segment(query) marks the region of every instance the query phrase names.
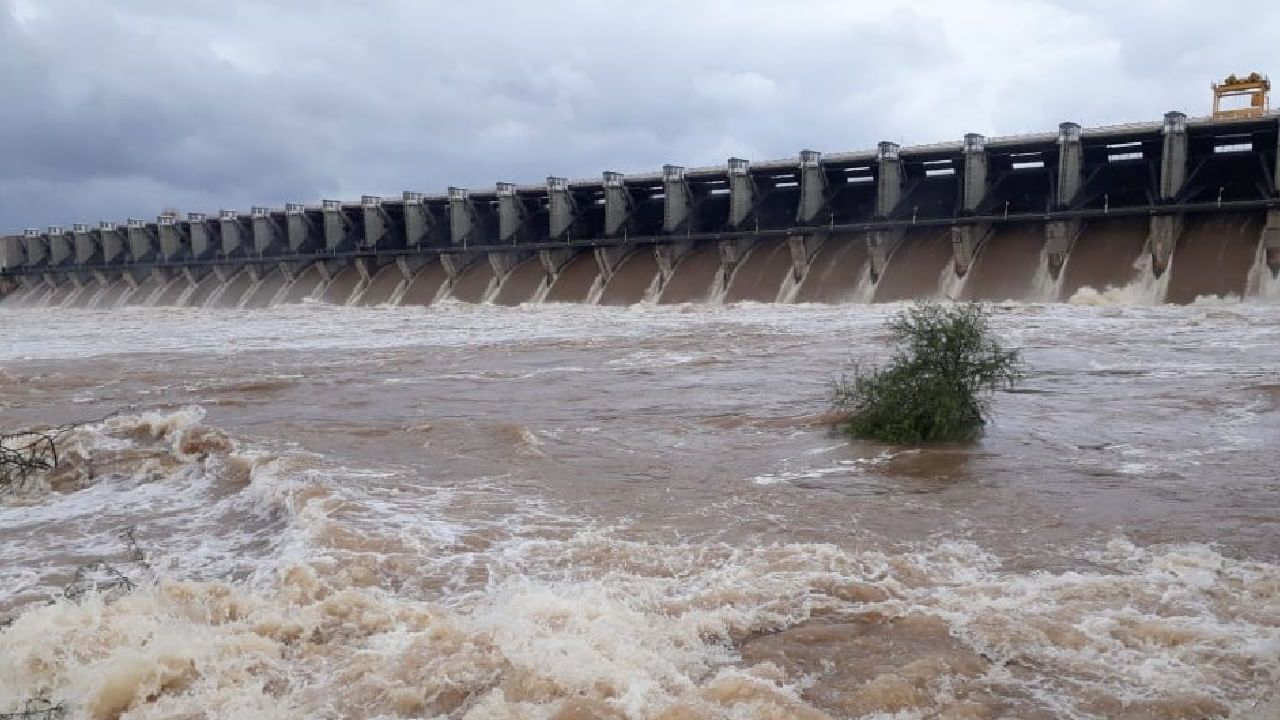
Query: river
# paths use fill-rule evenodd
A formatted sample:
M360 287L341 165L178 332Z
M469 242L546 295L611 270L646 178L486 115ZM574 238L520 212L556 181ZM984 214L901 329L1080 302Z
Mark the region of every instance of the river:
M40 696L66 705L69 718L452 718L479 719L874 718L917 719L1274 718L1280 659L1280 325L1274 304L1215 301L1183 306L994 304L994 329L1022 352L1031 372L1016 391L998 394L987 434L975 445L906 450L833 437L824 423L830 382L855 364L884 359L884 320L902 305L528 306L335 307L316 302L268 309L0 309L0 429L108 418L68 432L59 471L0 499L0 618L0 713ZM63 598L80 565L104 560L138 587ZM130 527L147 561L139 562L120 533Z

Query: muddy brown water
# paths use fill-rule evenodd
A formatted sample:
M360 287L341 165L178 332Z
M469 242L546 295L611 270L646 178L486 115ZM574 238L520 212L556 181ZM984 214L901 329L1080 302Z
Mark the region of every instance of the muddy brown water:
M554 303L580 303L586 301L591 290L599 275L599 267L593 252L588 251L578 253L560 270L551 285L545 298L545 302Z
M796 302L816 302L835 303L851 301L859 284L867 278L869 257L864 235L835 236L825 242L811 262L810 269L799 287L795 298Z
M69 299L71 294L75 291L74 285L67 283L51 293L43 304L53 307L60 307Z
M368 286L358 299L357 304L364 306L374 306L390 302L397 289L404 280L404 276L400 269L394 262L379 269L369 282Z
M339 271L333 278L328 286L321 295L321 301L332 304L344 304L349 301L360 282L361 278L358 268L352 266L348 266Z
M288 304L299 303L314 296L323 287L324 281L319 264L313 263L298 273L281 298L281 303Z
M283 290L287 283L286 278L277 270L273 269L258 274L258 280L253 284L252 289L243 297L242 306L246 308L268 308L276 296Z
M112 308L119 304L123 296L132 290L132 286L125 282L116 282L107 285L103 290L92 299L92 307L97 308Z
M576 255L560 269L547 292L544 302L585 302L600 273L600 266L595 260L595 252L585 251Z
M725 302L753 301L758 302L777 302L785 277L792 269L790 247L783 241L768 240L759 242L748 254L734 273L724 298Z
M1069 298L1086 285L1099 291L1111 287L1123 287L1137 276L1135 265L1145 245L1149 229L1149 219L1144 217L1092 220L1086 224L1074 244L1063 269L1062 299Z
M1169 284L1165 300L1176 303L1190 303L1200 296L1244 295L1250 269L1255 259L1256 238L1260 235L1265 217L1252 213L1238 213L1207 216L1193 216L1188 218L1171 260Z
M510 271L493 300L494 304L511 306L532 300L536 291L540 288L547 275L540 259L535 256L526 259Z
M825 425L827 382L850 362L882 359L883 322L895 306L586 307L582 306L347 308L316 304L259 310L129 309L101 311L0 310L0 428L123 414L66 435L64 469L0 501L0 615L17 616L0 634L0 713L38 694L67 702L73 718L267 717L792 718L1267 718L1280 672L1280 449L1280 324L1271 305L1221 303L1159 307L996 305L994 328L1024 352L1031 374L1018 390L995 397L994 422L977 445L898 449L832 437ZM139 590L52 603L80 565L102 557L139 579ZM151 567L134 564L116 533L132 525Z
M186 292L192 287L185 276L181 274L178 274L168 280L152 302L153 305L159 307L170 307L178 305L179 301Z
M645 299L647 294L659 275L659 268L654 250L649 247L642 247L623 259L605 285L599 300L600 305L630 305L638 303Z
M674 269L659 298L660 303L668 304L706 302L716 290L714 286L721 264L718 246L710 246L692 250L680 260Z
M447 282L448 278L446 270L439 262L429 264L417 271L410 284L406 289L401 301L401 305L412 305L425 306L433 303L442 286Z
M953 260L950 231L945 229L920 229L907 231L892 255L876 288L874 295L874 302L890 302L920 298L936 297L939 290L939 279L942 272Z
M253 274L247 269L242 269L226 281L222 288L214 293L207 302L207 306L222 308L238 308L245 297L256 283Z
M208 302L214 293L221 287L222 283L217 274L213 272L210 272L197 282L195 289L187 296L186 303L188 307L199 308L203 308Z
M964 300L1026 300L1032 298L1033 280L1036 276L1036 268L1042 260L1041 254L1045 243L1044 228L1038 225L1015 225L995 231L983 244L969 272L962 295Z
M461 302L474 303L482 302L496 279L491 265L486 258L481 257L465 268L453 282L450 292L451 297Z

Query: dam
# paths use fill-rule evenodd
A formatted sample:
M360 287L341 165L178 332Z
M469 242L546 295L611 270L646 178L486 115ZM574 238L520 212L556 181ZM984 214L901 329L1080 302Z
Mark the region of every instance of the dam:
M807 149L786 160L757 161L735 158L713 167L664 166L660 172L626 175L612 171L584 181L551 176L537 186L502 182L488 190L451 187L442 195L406 190L402 196L220 211L216 214L167 212L154 219L33 229L0 238L0 306L100 308L124 306L260 307L309 301L354 305L427 305L447 300L510 305L547 302L600 304L777 302L862 303L924 298L1057 302L1090 288L1099 291L1142 283L1150 302L1187 303L1204 296L1247 297L1274 293L1280 268L1280 112L1196 119L1172 110L1159 121L1093 128L1066 121L1050 132L1002 137L967 134L959 141L910 146L881 141L874 150L828 153Z

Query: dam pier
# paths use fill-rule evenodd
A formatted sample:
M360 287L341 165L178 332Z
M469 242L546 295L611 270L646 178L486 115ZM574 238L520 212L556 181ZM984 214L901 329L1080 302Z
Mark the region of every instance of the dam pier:
M1067 121L1051 132L1003 137L966 134L961 141L909 146L882 141L873 151L826 153L805 149L790 159L758 162L733 157L714 167L664 166L660 172L627 175L611 171L589 181L552 177L537 186L501 182L489 190L450 187L444 195L405 190L402 196L221 211L215 215L168 212L155 219L53 227L0 237L0 304L9 306L115 307L120 305L262 307L311 299L341 304L429 304L443 300L512 304L539 302L626 304L641 302L876 302L928 297L1062 301L1083 287L1123 286L1143 272L1161 287L1156 301L1189 302L1202 295L1249 296L1280 273L1280 112L1194 119L1174 110L1155 122L1088 128Z

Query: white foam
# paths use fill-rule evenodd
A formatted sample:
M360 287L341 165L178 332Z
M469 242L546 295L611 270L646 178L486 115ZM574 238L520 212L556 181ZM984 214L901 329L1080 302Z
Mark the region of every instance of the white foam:
M1259 242L1254 262L1250 268L1245 295L1249 300L1253 300L1271 303L1280 301L1280 273L1272 273L1266 261L1266 247L1265 242Z
M1084 286L1077 290L1068 300L1070 304L1093 306L1128 305L1158 305L1164 302L1172 267L1172 259L1161 276L1157 278L1154 273L1153 260L1149 252L1142 252L1134 263L1135 278L1122 287L1109 286L1101 291L1089 286Z

